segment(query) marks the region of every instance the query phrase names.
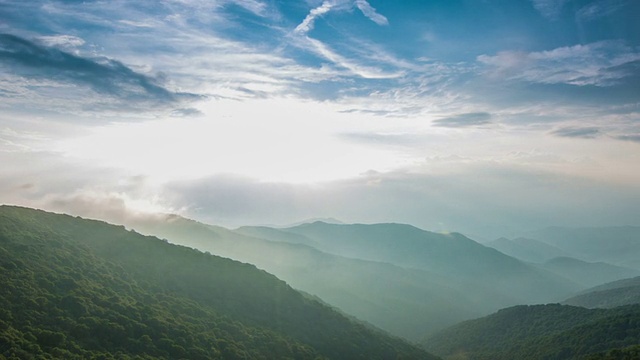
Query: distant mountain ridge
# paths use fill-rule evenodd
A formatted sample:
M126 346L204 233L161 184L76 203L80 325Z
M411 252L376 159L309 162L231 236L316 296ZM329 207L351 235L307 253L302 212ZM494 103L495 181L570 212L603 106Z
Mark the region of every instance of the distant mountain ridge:
M328 217L319 217L315 218L311 218L296 222L281 226L272 226L275 228L287 228L318 222L320 222L332 224L345 224L344 222L334 218Z
M310 242L302 236L277 229L264 227L244 228L234 231L178 217L167 217L166 221L156 219L127 225L145 233L154 234L174 242L245 262L251 263L276 275L295 287L314 295L350 314L400 336L416 340L425 334L467 318L477 316L487 312L487 304L496 300L495 294L490 300L481 294L476 294L472 299L456 288L449 285L449 279L422 270L406 269L392 264L347 258L324 252L300 242ZM256 229L263 233L263 237L257 237ZM513 300L501 299L500 303L508 303ZM272 240L273 237L284 241Z
M575 284L533 267L493 249L482 245L458 233L440 234L426 231L410 225L399 224L339 225L316 222L282 230L302 235L322 245L321 250L342 256L366 260L387 262L405 267L425 270L472 282L478 281L497 290L508 288L507 294L529 302L548 301L572 288L578 288Z
M611 264L640 270L640 227L634 226L618 226L614 227L597 227L574 228L552 227L541 230L529 232L522 236L538 240L559 248L566 252L572 257L591 262L601 261Z
M537 240L524 238L520 237L512 240L505 238L500 238L484 244L496 249L507 255L529 262L538 263L543 263L556 257L569 256L568 253L556 247Z
M590 308L611 308L619 306L635 304L640 304L640 276L632 278L620 280L597 286L583 291L579 294L564 301L565 304Z
M636 276L640 276L640 270L637 270L609 264L602 262L588 262L568 257L556 257L540 265L541 268L550 271L573 281L587 287L591 287L622 279Z
M505 306L542 301L560 301L581 288L571 282L479 244L459 234L435 234L404 224L343 225L317 222L300 225L292 228L242 227L233 231L176 217L146 222L130 223L126 225L142 232L166 238L173 242L191 246L223 256L254 264L276 275L295 287L319 297L344 311L400 336L416 340L429 333L462 320L489 313ZM344 237L345 228L353 237Z
M640 256L640 228L630 227L584 228L574 229L554 227L526 234L537 239L521 237L512 240L504 238L497 239L486 244L504 253L524 261L538 264L539 268L546 270L586 287L590 287L621 279L640 275L640 269L632 268L637 261L636 256Z

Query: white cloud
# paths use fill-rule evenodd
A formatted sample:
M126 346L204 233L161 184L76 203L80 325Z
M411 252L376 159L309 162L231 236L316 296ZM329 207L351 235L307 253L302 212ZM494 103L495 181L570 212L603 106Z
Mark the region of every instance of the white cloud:
M333 51L329 46L318 40L308 37L303 38L311 45L308 49L340 66L349 70L356 75L366 79L389 79L398 78L404 75L403 71L389 72L383 71L377 68L355 63L355 62Z
M265 16L267 12L267 4L261 1L257 0L230 0L230 2L235 4L259 16Z
M295 28L295 32L301 34L305 34L313 29L316 18L325 14L329 12L334 6L333 2L329 1L324 1L319 7L312 9L302 22Z
M157 22L150 20L138 20L138 21L122 19L122 20L117 21L120 23L129 26L140 28L152 28L156 26L157 26Z
M607 16L619 10L630 2L627 0L600 0L586 5L578 10L576 14L576 18L586 21L590 21L598 18Z
M358 8L367 18L379 25L388 25L388 19L384 16L376 12L376 10L365 0L325 0L320 6L313 8L301 23L296 27L294 31L299 34L306 34L314 28L314 23L317 18L333 10L346 10L350 9L354 6Z
M552 50L526 53L521 51L502 51L493 56L487 55L481 55L477 57L478 62L491 66L489 74L495 77L523 80L536 83L609 86L631 74L621 71L615 71L614 68L631 62L640 60L640 53L618 41L602 41L588 44L560 47Z
M132 195L127 192L108 189L101 189L83 188L70 193L50 194L39 201L38 205L54 211L59 211L73 215L103 220L116 223L122 223L131 218L136 218L157 216L161 214L180 213L184 209L177 209L167 205L166 201L159 196L148 193L143 195L139 194Z
M560 14L563 9L564 5L569 1L567 0L531 0L535 9L543 16L549 19L556 19Z
M371 6L366 0L356 0L355 3L357 7L361 10L364 15L374 22L379 25L388 25L388 19L384 16L376 12L376 9Z
M458 231L489 236L503 236L510 230L517 231L550 225L581 226L597 224L618 224L634 220L632 210L640 197L640 189L636 184L616 189L607 183L549 171L526 168L514 164L534 157L542 169L554 164L553 169L572 166L572 162L564 162L552 154L533 152L504 156L509 162L483 161L457 156L449 156L434 160L439 163L422 171L410 171L370 172L351 179L324 183L320 185L271 183L231 177L215 177L169 184L166 192L173 193L177 202L186 205L185 215L212 222L235 226L251 223L289 223L305 217L333 216L347 222L395 222L410 223L426 229ZM449 229L440 229L439 223L447 224ZM482 204L482 211L478 212L478 204Z
M39 42L48 47L55 47L78 54L77 48L85 44L85 40L79 37L71 35L53 35L49 36L40 36L36 38Z

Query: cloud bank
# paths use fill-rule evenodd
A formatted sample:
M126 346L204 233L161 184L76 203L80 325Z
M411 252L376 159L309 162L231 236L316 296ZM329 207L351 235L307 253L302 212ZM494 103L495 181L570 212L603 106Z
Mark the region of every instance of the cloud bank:
M159 79L135 71L118 61L106 58L99 58L91 59L69 53L51 46L43 46L23 38L10 34L0 34L0 64L10 69L16 74L25 78L45 79L78 85L87 87L98 93L129 102L134 101L151 102L165 104L195 99L199 97L193 94L174 92L162 86ZM43 40L49 45L73 44L77 46L82 43L76 37L48 37Z
M524 80L530 82L548 84L567 84L579 86L590 85L604 87L615 85L622 82L627 78L638 77L640 73L638 68L632 65L640 60L640 52L620 41L603 41L590 44L561 47L546 51L529 52L515 51L502 51L494 55L479 55L477 61L490 67L490 74L509 79Z

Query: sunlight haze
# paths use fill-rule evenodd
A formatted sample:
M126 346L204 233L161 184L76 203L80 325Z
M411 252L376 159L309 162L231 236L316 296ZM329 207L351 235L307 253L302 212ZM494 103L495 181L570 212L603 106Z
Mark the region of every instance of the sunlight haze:
M457 231L488 238L551 226L639 225L640 177L640 29L635 15L640 11L637 2L605 0L431 1L198 1L4 1L0 1L0 194L1 202L97 217L115 213L174 213L219 225L288 224L308 218L332 217L348 222L401 222L436 231Z

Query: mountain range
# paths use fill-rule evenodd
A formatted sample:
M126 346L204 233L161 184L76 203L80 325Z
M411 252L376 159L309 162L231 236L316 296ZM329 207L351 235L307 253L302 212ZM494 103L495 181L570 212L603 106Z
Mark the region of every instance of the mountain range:
M384 359L436 359L423 350L349 318L295 290L274 276L251 265L205 253L102 222L18 207L1 206L0 212L0 358L53 358L76 359L99 358L141 359Z
M344 311L394 334L416 341L428 334L463 320L487 314L506 306L545 301L559 301L582 288L573 282L484 246L459 234L438 234L401 224L350 225L315 222L287 228L243 227L234 231L193 221L176 216L164 216L129 221L126 226L147 234L158 236L173 242L237 260L254 264L286 281L294 287L317 296Z
M575 228L551 227L536 231L528 232L522 236L537 240L560 249L576 259L592 262L604 262L614 265L640 270L640 227L634 226L620 226L616 227L597 227Z
M503 237L489 242L488 241L485 245L496 249L505 254L528 262L537 263L543 263L557 257L564 257L568 256L568 253L552 245L550 245L538 240L530 239L521 237L513 239L508 239Z
M556 274L579 284L584 287L591 287L617 280L631 277L640 276L640 270L633 269L609 264L604 262L588 262L569 257L556 257L540 265L541 268Z
M640 275L637 269L612 264L633 263L626 254L615 250L601 256L612 263L585 255L610 241L630 244L629 252L634 252L633 228L624 230L630 238L617 239L587 238L591 250L575 253L570 250L581 239L534 238L499 239L486 246L458 233L434 233L404 224L347 224L316 221L287 227L247 226L232 230L172 215L130 217L120 225L24 208L0 206L0 348L4 357L85 358L95 357L142 358L240 358L421 359L433 359L429 351L448 359L633 359L640 337ZM511 256L493 247L511 247ZM582 232L556 228L564 234ZM525 259L527 248L536 249ZM419 343L423 350L405 341Z

